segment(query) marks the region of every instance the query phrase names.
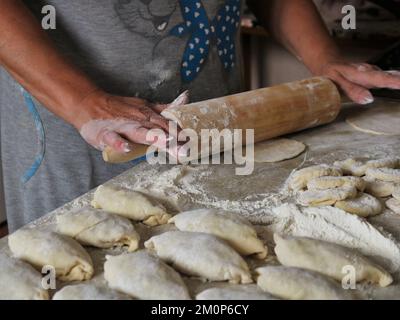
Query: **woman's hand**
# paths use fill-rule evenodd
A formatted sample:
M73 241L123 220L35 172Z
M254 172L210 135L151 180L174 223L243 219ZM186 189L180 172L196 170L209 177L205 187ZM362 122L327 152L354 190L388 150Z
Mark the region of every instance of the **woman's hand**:
M148 141L146 138L148 131L152 129L161 129L168 133L168 121L158 114L168 107L182 105L188 103L188 94L186 91L173 102L167 105L150 103L144 100L137 98L114 96L97 92L86 98L81 104L81 113L74 124L84 139L91 145L99 150L103 150L107 145L119 153L126 153L132 151L133 147L132 143L147 144L155 143L156 141ZM166 143L165 141L157 141L162 145Z
M334 81L351 100L359 104L365 105L373 102L374 99L369 89L378 88L400 89L400 71L383 71L377 67L366 63L350 63L336 60L325 64L317 74L328 78Z

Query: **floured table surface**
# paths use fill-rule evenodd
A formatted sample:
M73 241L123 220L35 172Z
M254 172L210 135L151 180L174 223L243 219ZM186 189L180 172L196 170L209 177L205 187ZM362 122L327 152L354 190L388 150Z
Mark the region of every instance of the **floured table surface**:
M107 183L140 190L161 200L170 210L177 211L206 207L222 209L242 214L255 225L269 247L270 254L267 263L276 263L273 254L270 225L278 223L279 218L273 209L285 203L295 203L294 197L287 191L285 183L291 172L295 169L317 164L331 164L335 161L353 157L363 159L377 159L387 157L400 157L400 136L391 136L375 135L358 131L345 122L346 116L367 107L346 105L335 123L288 136L307 145L307 150L297 158L277 163L255 163L254 172L247 176L235 175L235 165L213 165L181 166L140 164ZM387 211L383 214L368 221L395 242L400 241L400 216ZM54 228L55 215L66 212L72 208L89 205L93 192L89 192L66 205L50 213L30 225L42 228ZM381 298L400 299L400 271L394 274L396 281L388 288L376 288L368 286L360 286L365 298ZM102 269L106 254L119 254L118 250L104 250L89 248L88 250L95 262L96 275L92 281L103 282ZM137 223L137 228L142 238L141 244L151 236L175 227L170 225L151 228ZM230 285L223 283L205 283L200 280L185 278L193 295L204 288ZM400 103L381 99L374 105L391 105L400 107ZM266 264L266 262L248 258L251 267ZM7 238L2 238L0 242L0 250L8 251Z

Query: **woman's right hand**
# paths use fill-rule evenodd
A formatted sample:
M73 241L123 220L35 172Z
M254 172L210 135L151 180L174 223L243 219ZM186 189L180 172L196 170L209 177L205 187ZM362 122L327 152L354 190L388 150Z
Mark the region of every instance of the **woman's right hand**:
M102 151L107 146L119 153L126 153L133 150L133 143L146 144L154 144L156 141L149 141L145 138L150 129L160 129L168 133L168 120L162 117L159 113L166 108L181 105L188 103L188 93L184 92L174 101L170 104L165 105L161 104L153 104L139 98L115 96L103 93L95 92L83 100L80 104L82 110L74 125L79 131L82 137L91 145L97 149ZM161 145L165 145L166 141L158 141Z

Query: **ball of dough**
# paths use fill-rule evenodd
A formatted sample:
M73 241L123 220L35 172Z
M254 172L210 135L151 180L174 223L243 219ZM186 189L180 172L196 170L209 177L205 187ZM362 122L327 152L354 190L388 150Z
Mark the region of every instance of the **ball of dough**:
M303 153L306 148L304 144L295 140L287 139L275 139L255 144L254 155L254 161L258 163L271 163L278 162L294 158Z

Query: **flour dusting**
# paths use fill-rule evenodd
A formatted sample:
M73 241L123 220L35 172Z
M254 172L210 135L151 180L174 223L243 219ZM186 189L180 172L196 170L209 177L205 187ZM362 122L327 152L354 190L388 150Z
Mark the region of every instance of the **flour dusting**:
M267 227L270 231L295 236L313 238L330 242L350 248L356 249L360 251L364 254L374 258L379 258L378 261L383 262L392 272L399 271L400 267L400 245L391 235L379 230L373 226L366 220L355 215L349 214L339 209L332 207L319 207L301 208L292 204L286 204L272 210L276 216L276 222Z

